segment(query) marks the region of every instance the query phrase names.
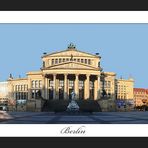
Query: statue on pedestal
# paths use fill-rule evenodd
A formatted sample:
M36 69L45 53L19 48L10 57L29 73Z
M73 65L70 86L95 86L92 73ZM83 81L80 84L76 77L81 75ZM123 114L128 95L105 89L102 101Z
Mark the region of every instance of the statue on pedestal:
M76 101L75 100L75 95L76 95L74 91L72 91L71 96L71 101L67 107L67 111L79 111L79 107Z

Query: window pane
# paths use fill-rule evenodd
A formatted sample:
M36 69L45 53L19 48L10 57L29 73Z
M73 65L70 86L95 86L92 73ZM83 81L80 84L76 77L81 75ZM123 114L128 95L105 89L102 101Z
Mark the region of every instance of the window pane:
M58 59L56 59L55 62L55 64L58 64Z
M87 59L85 59L85 64L87 64Z
M88 64L91 64L91 60L89 58L88 60Z
M54 65L54 59L52 59L52 65Z

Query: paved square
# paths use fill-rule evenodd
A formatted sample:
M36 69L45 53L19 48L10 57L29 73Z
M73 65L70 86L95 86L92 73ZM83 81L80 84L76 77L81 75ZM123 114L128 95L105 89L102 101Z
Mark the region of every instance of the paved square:
M1 124L148 124L148 112L101 112L90 114L74 114L76 115L68 114L56 114L52 112L4 112L3 119L2 116L2 111L0 121ZM7 116L6 120L5 117L5 116Z

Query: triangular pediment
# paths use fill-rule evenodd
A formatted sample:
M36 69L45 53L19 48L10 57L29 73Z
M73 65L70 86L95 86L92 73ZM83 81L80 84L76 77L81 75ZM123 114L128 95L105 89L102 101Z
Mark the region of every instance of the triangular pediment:
M67 62L65 63L59 64L52 66L51 66L45 69L81 69L79 70L84 69L93 70L97 70L97 68L84 64L75 62Z
M49 54L48 54L42 57L47 57L45 58L50 57L56 57L65 56L69 56L73 55L73 57L85 57L83 56L88 57L95 57L97 56L89 53L88 53L77 50L64 50L62 51L56 52Z

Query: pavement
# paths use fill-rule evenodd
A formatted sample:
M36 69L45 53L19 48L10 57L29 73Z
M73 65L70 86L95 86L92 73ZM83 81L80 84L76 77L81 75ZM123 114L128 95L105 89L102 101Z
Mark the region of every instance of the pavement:
M52 112L7 112L1 111L0 114L0 124L148 124L148 112L146 111L140 112L136 111L132 112L98 112L90 114L88 113L82 114L72 114L58 113L56 114Z

